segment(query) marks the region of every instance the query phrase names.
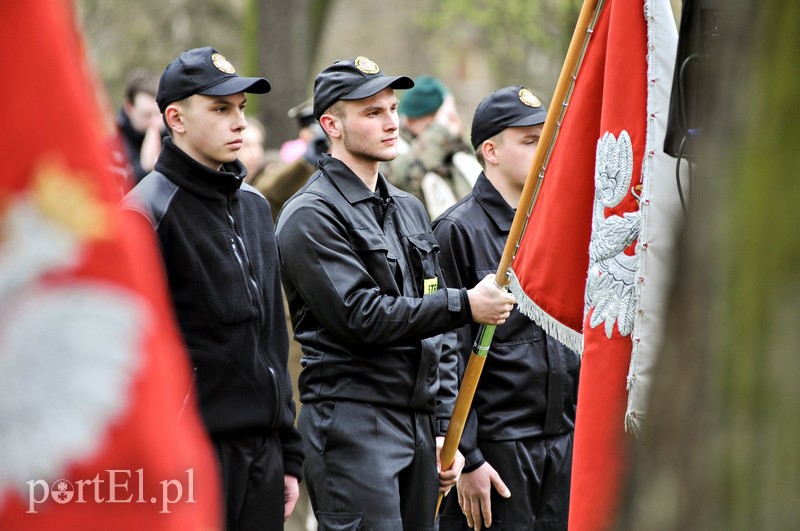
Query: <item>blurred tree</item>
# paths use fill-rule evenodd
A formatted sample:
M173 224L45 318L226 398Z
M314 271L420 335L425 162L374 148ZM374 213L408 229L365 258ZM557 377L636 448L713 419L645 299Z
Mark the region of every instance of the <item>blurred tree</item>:
M158 72L184 49L207 45L217 47L244 75L263 75L275 81L272 95L252 99L251 112L263 118L268 127L268 143L273 147L296 133L296 125L285 115L288 109L311 94L314 74L334 59L364 53L393 71L416 75L431 73L441 76L456 93L467 127L475 105L487 92L504 85L525 82L547 102L551 96L582 0L543 0L534 3L521 0L406 0L388 7L383 0L360 0L349 2L322 0L139 0L130 3L113 0L74 0L86 38L88 51L99 72L113 107L121 104L126 74L135 67L146 67Z
M114 0L75 0L78 16L86 38L89 55L100 73L113 106L121 105L127 75L133 68L144 67L160 74L168 62L184 50L195 47L210 45L218 49L236 66L242 64L243 54L241 47L241 27L243 0L205 0L201 3L188 0L138 0L134 2L121 2Z
M451 40L454 35L473 42L466 48L483 50L490 59L491 74L497 87L519 83L521 79L532 79L533 89L548 101L551 96L582 5L582 0L542 0L534 3L524 0L442 0L430 4L430 11L420 16L420 23Z
M246 27L256 21L256 27L250 32L252 36L244 48L255 52L255 59L249 63L257 66L254 70L274 80L269 96L258 102L258 114L268 128L267 147L278 148L282 142L297 136L298 128L296 121L287 116L288 110L312 95L313 81L311 66L319 42L319 38L330 0L249 0L244 22Z
M706 66L714 68L707 111L709 119L699 146L684 241L667 331L668 342L659 360L649 413L634 459L628 498L619 529L656 530L800 530L800 451L800 386L800 241L796 232L800 224L800 181L797 177L800 112L800 83L796 66L800 57L795 39L800 29L800 12L793 1L761 2L723 2L719 55Z
M267 143L271 148L296 135L298 126L285 115L289 109L310 95L313 77L310 69L330 0L205 0L201 2L186 0L138 0L134 2L121 2L113 0L75 0L79 20L86 36L88 51L102 78L112 106L117 107L122 103L125 80L129 71L135 68L144 67L160 73L169 61L185 49L209 45L215 47L233 63L242 75L260 75L269 78L274 88L266 98L251 98L249 113L260 116L268 128Z

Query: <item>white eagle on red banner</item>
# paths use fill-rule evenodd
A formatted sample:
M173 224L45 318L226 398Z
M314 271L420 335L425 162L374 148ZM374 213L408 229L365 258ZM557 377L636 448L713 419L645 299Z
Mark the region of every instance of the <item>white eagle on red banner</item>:
M589 248L590 260L586 291L586 313L595 308L589 322L592 329L604 322L606 337L611 338L615 321L622 336L629 336L633 330L635 314L639 299L635 279L639 259L637 254L629 255L624 252L639 236L641 224L641 215L639 211L625 212L622 216L616 215L605 216L605 209L618 206L629 192L635 194L631 188L633 169L633 150L630 136L624 129L617 140L611 132L606 132L598 142L596 156L595 183L595 197L592 221L592 235Z

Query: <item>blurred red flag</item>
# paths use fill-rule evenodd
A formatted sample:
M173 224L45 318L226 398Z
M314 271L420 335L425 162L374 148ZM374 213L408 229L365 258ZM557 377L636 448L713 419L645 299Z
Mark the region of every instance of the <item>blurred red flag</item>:
M0 462L0 521L4 530L33 529L197 530L221 528L215 459L194 403L188 360L170 308L158 251L151 228L119 214L120 183L113 175L109 140L111 133L98 106L98 85L93 82L69 0L6 3L0 26L0 49L4 49L5 76L0 91L5 110L0 144L5 167L0 185Z
M677 38L674 18L668 0L606 0L602 6L546 169L540 194L512 265L515 289L520 308L558 340L582 354L574 450L569 522L570 530L600 530L612 527L627 463L628 438L625 427L636 429L643 415L646 385L660 340L665 310L664 296L670 277L676 221L679 217L679 198L673 177L675 161L662 153Z

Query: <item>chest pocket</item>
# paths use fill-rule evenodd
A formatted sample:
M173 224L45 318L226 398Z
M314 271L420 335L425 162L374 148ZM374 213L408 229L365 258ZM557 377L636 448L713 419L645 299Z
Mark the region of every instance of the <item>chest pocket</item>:
M237 324L256 319L259 313L260 290L251 270L251 266L245 250L233 231L222 231L204 235L194 241L195 271L196 292L194 296L203 298L205 310L209 317L223 324Z
M351 229L350 234L350 242L351 248L361 260L366 271L375 281L383 293L400 293L397 281L398 258L396 250L384 236L375 233L368 229Z
M424 234L410 235L405 237L414 286L419 290L418 295L443 287L440 283L438 274L439 270L439 264L438 260L439 246L433 234Z

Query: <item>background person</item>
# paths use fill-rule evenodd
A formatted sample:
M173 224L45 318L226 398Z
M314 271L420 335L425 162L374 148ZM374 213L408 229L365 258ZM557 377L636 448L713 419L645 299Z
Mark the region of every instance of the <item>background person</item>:
M257 176L263 171L266 164L266 152L265 148L266 132L262 123L256 117L247 117L247 126L242 132L242 144L239 152L238 157L247 170L247 175L245 178L245 182L252 185Z
M161 148L162 137L166 135L162 115L156 100L156 95L158 87L158 79L157 75L145 69L135 69L130 74L126 83L124 101L117 117L117 128L132 171L132 179L128 188L136 185L143 177L153 169Z
M573 435L576 407L579 361L578 355L557 342L526 316L515 310L505 324L496 329L459 446L467 463L458 482L457 493L444 499L440 520L440 531L462 531L490 526L506 530L567 530ZM472 287L487 273L498 267L547 114L539 99L527 88L517 85L495 91L481 101L474 114L471 138L484 171L479 177L472 192L434 221L433 230L441 246L441 262L446 282L453 287ZM473 323L458 330L458 349L461 355L460 374L465 370L478 329Z
M381 170L390 182L399 188L413 194L423 202L432 220L470 191L481 169L474 158L472 150L463 138L463 125L458 113L453 95L438 78L424 74L415 80L415 86L404 93L401 97L398 109L401 118L400 137L397 157L383 164Z
M313 115L312 99L310 98L291 108L287 113L288 117L295 120L298 128L298 133L296 138L284 142L280 148L280 156L282 161L286 163L290 163L295 161L302 157L306 152L308 145L321 131L319 125Z

